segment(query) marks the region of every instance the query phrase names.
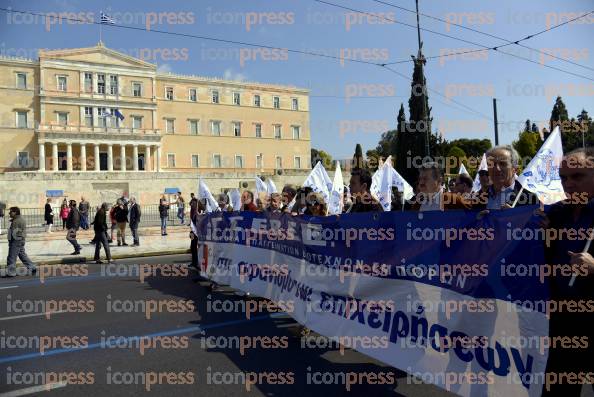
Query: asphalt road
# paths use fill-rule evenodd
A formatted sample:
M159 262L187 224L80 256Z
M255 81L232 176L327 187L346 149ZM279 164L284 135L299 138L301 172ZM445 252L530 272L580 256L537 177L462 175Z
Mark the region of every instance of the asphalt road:
M308 340L308 347L297 335L296 323L285 314L264 311L245 316L246 301L263 301L240 296L229 289L211 291L207 282L198 280L196 273L187 270L188 254L125 260L119 260L117 268L98 265L47 268L57 273L0 280L0 396L7 392L11 395L128 396L150 391L151 396L319 396L361 395L370 396L453 396L435 386L414 382L404 373L352 350L340 351L335 344L329 347L323 338ZM148 275L141 280L137 273L137 264L156 265L172 271L168 274ZM347 386L344 379L358 380ZM146 265L143 270L150 273L152 269Z

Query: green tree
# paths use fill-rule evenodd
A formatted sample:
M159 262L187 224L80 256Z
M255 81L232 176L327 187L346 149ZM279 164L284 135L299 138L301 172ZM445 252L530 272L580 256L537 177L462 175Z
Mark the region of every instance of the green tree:
M318 150L312 147L311 152L311 166L312 168L316 165L319 160L326 169L331 169L334 167L333 164L333 160L331 155L326 152L322 150Z
M513 147L517 150L520 157L525 158L532 158L536 153L542 144L543 142L541 139L539 134L529 131L523 131L519 133L518 140L513 142Z
M558 125L560 126L561 132L563 132L563 122L569 120L568 112L565 105L560 96L557 96L556 100L551 113L550 122L550 127L549 131L552 132L555 126Z
M460 164L466 163L466 154L463 149L456 145L450 147L447 154L448 160L446 163L446 168L445 172L451 174L456 174L459 172ZM454 168L449 168L449 164L454 164Z
M366 168L365 159L364 159L361 145L357 143L356 145L355 152L353 157L352 166L353 169L360 168Z
M464 138L451 141L450 144L460 147L466 154L468 156L472 157L481 158L484 153L491 148L491 141L488 139L471 139Z

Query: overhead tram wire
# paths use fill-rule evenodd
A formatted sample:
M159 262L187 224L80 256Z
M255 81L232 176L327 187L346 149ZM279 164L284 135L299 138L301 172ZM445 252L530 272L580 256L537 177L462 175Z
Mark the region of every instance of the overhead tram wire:
M106 25L106 27L116 27L138 31L158 33L162 34L220 42L228 44L236 44L262 48L285 50L289 52L315 56L328 59L334 59L344 61L353 62L377 66L388 70L404 78L409 82L413 81L404 75L390 68L384 64L348 58L344 58L331 55L307 51L284 48L267 45L257 44L218 38L174 32L165 31L157 29L146 30L145 28L134 27L115 23ZM4 8L0 7L0 11L32 15L46 17L46 14ZM468 109L472 112L488 119L489 117L461 103L450 98L450 101L457 104L462 107ZM75 18L63 17L63 19L97 25L104 25L96 21L90 21ZM434 92L438 95L445 97L444 95L427 87L428 90ZM452 106L451 104L443 103L448 106Z
M496 51L506 55L530 62L535 64L567 74L582 78L587 80L594 81L594 78L592 78L546 64L541 64L531 59L515 54L502 51L499 49L505 47L515 44L515 42L511 42L509 43L491 47L465 39L426 28L420 28L420 30L455 40L480 47L484 50ZM335 7L381 19L412 28L417 29L414 25L388 18L382 15L375 15L368 12L341 5L323 0L312 0L315 2ZM381 65L388 65L392 63L385 63ZM449 54L448 56L455 55L453 54Z
M456 23L451 22L446 20L429 14L419 13L420 16L446 23L453 26L470 31L493 38L507 42L509 44L513 44L551 57L589 70L594 71L594 68L557 56L548 52L531 47L520 43L565 25L579 19L581 19L593 13L594 13L594 10L584 14L535 33L529 35L521 39L514 41L489 33L473 28ZM381 0L371 0L371 1L411 13L416 14L416 11L391 3Z

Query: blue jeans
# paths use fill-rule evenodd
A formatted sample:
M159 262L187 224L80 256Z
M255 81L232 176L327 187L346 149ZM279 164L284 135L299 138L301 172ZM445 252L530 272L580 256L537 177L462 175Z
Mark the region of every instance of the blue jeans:
M80 227L85 230L89 228L88 219L88 214L81 213L80 222Z
M160 218L161 220L161 226L162 232L166 232L167 222L167 218L162 217Z
M184 208L178 208L177 213L177 218L180 219L182 225L184 222Z

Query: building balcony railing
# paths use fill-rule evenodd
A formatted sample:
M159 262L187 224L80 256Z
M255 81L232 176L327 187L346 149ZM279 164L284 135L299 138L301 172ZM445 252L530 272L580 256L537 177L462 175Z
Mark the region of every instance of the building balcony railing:
M104 134L109 135L134 135L132 136L145 135L158 136L162 134L159 129L147 129L141 128L139 129L135 128L111 126L97 126L75 125L70 124L66 125L58 124L45 124L37 123L35 129L40 133L74 133L78 134L83 133Z

